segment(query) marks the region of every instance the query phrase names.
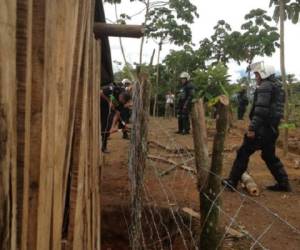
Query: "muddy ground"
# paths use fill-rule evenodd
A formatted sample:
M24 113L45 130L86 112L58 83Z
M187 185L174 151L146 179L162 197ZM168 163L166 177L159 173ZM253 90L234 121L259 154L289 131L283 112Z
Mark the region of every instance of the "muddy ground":
M189 208L199 212L198 194L194 174L187 170L194 169L194 163L190 160L193 156L189 150L193 148L192 135L183 136L174 134L177 124L175 119L170 120L160 119L151 119L150 126L149 139L160 143L171 150L178 149L179 153L175 154L153 145L149 149L149 153L153 156L170 160L180 163L184 163L185 169L177 168L167 174L162 174L173 165L149 160L145 171L143 225L144 248L151 249L194 249L197 242L197 233L200 227L197 219L182 211L182 208ZM297 145L300 140L300 131L294 130L290 140L291 152L283 161L289 174L293 189L293 193L274 193L264 190L265 185L273 184L273 180L258 152L252 156L249 166L249 171L259 186L261 193L260 197L251 197L240 187L240 193L233 193L221 190L222 201L221 212L222 221L221 225L223 229L228 225L242 233L243 237L224 237L224 249L275 249L284 249L295 250L300 249L300 149ZM130 195L130 190L128 174L128 151L129 141L123 140L121 134L114 134L109 142L110 154L105 155L105 164L102 171L102 249L109 249L116 250L129 249L129 229L130 211L129 207ZM242 141L243 134L247 125L247 122L235 122L227 137L225 148L223 172L224 177L228 174L236 154L236 150ZM208 143L211 152L214 130L214 124L210 123L208 132L209 136ZM278 156L282 156L281 145L279 141Z

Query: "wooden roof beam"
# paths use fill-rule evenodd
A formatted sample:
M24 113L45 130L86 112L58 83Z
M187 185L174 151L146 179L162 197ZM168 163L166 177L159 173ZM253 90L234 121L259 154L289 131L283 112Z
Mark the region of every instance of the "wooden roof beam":
M143 36L144 36L144 27L141 25L133 25L115 24L111 24L96 22L94 25L94 33L96 38L107 37L105 36L118 37L139 38Z

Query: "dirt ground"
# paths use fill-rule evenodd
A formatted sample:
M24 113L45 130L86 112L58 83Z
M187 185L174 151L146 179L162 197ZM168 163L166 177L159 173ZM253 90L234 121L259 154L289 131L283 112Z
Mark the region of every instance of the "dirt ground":
M149 154L171 160L177 163L184 163L185 169L177 168L165 175L161 174L172 166L164 163L150 160L145 171L143 225L143 234L145 241L144 247L148 249L195 249L197 239L193 234L198 225L190 216L182 212L182 208L189 208L199 212L199 203L195 177L188 169L193 169L194 165L190 151L193 147L192 135L175 135L177 124L176 119L168 120L160 118L151 120L150 124L149 140L161 143L169 149L180 149L176 155L153 145L149 147ZM262 194L258 197L251 197L240 187L240 193L233 193L226 191L221 191L222 203L221 214L223 227L230 225L247 236L241 239L226 239L224 243L224 249L251 249L279 249L300 250L300 148L296 146L300 139L300 131L294 130L291 137L292 152L283 161L289 174L293 190L293 193L274 193L264 190L265 185L273 184L273 180L258 152L250 159L249 171L259 186ZM128 244L130 210L129 206L130 200L130 187L128 175L128 153L129 141L123 140L121 134L114 134L109 142L110 154L105 155L105 164L102 171L102 249L113 250L129 249ZM236 150L242 141L243 134L247 125L247 122L236 122L227 137L224 156L223 177L227 176L236 154ZM209 136L208 143L211 152L214 131L212 123L209 127ZM282 157L282 151L278 146L278 155ZM299 231L294 232L293 226ZM257 240L257 245L253 242Z

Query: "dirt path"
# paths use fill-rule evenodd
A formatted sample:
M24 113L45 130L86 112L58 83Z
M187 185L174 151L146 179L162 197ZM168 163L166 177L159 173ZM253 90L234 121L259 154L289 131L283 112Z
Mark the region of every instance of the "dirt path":
M272 193L264 190L264 186L272 184L273 180L257 152L251 159L249 169L262 191L261 197L253 198L236 193L222 192L223 205L222 210L222 222L224 226L230 224L230 218L236 216L237 224L242 227L255 239L259 239L260 244L267 249L300 249L300 235L294 232L288 224L289 223L300 230L300 169L295 168L295 162L300 159L300 155L292 154L287 159L283 160L292 181L293 192L289 194L279 193ZM182 207L188 207L198 211L198 195L195 180L192 173L179 168L162 177L158 176L171 166L167 164L150 161L145 174L144 198L146 207L144 213L145 222L144 229L145 246L149 249L161 249L160 243L155 247L156 240L168 237L173 243L173 249L185 249L184 241L191 242L189 248L193 250L194 239L191 235L193 225L188 228L184 225L173 225L177 217L179 222L187 218L180 212ZM110 154L105 157L106 164L102 173L102 235L103 249L128 249L128 222L130 213L128 208L129 200L129 185L127 163L129 142L122 139L120 134L115 134L109 142ZM172 149L181 149L179 156L155 147L150 147L150 154L171 159L177 162L186 162L186 168L193 167L193 162L189 162L192 156L187 150L192 148L192 135L185 136L175 135L176 127L176 120L155 119L151 121L150 139L161 143ZM226 150L235 149L241 142L244 123L238 123L228 136L226 143ZM224 177L228 173L235 156L235 151L225 152L224 165ZM227 249L248 249L254 243L250 241L247 246L242 242L229 241L225 245ZM213 129L209 129L209 145L211 148ZM162 225L169 228L164 230L160 228L150 226L150 224ZM174 229L183 227L182 234ZM281 156L281 150L278 150L278 155ZM256 245L257 249L263 248ZM281 219L276 217L277 213Z

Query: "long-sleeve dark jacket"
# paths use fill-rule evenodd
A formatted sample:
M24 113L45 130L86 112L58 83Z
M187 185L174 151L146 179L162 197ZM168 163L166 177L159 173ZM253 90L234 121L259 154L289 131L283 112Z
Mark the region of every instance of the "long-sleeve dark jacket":
M183 85L179 92L178 99L178 109L180 110L185 108L186 109L190 109L191 107L192 101L194 97L194 91L195 93L194 86L191 82L188 82L184 85Z
M246 90L243 90L239 92L237 97L238 103L239 106L244 107L248 106L249 102L247 95L247 94Z
M282 90L281 85L274 80L270 79L267 79L262 81L261 85L257 88L254 94L254 100L252 108L250 114L250 120L251 120L250 124L249 129L256 132L260 131L261 127L271 126L276 127L278 126L280 121L283 117L284 111L284 92L280 90Z

